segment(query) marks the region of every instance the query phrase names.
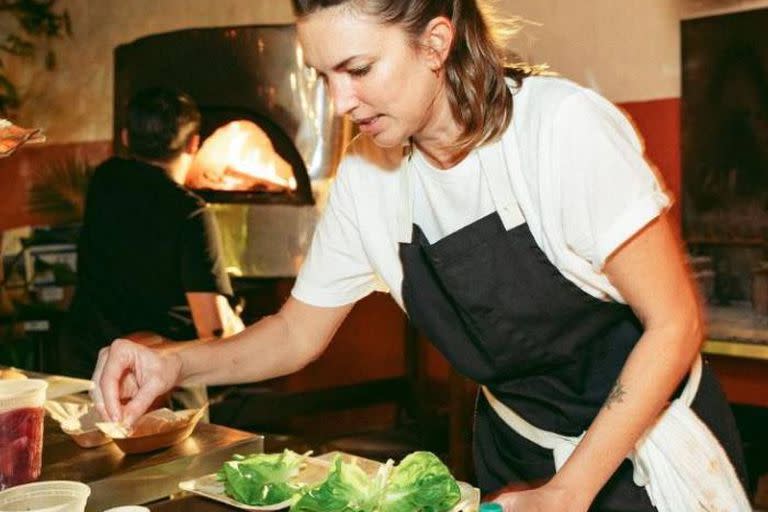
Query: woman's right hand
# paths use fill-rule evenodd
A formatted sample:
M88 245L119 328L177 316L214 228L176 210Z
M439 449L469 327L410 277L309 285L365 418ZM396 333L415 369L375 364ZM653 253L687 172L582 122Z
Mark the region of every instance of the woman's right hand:
M122 423L125 427L131 427L135 421L150 407L157 397L171 390L180 378L181 368L181 360L178 354L170 350L156 350L125 339L117 339L108 347L103 348L100 352L93 376L94 388L91 392L94 405L102 416L110 421Z

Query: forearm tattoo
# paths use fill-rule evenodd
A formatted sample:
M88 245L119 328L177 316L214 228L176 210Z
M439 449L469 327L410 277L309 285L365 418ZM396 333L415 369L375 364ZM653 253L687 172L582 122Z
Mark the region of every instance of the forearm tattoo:
M606 409L610 409L611 406L615 403L622 403L626 394L626 391L621 381L617 381L606 400L604 406Z

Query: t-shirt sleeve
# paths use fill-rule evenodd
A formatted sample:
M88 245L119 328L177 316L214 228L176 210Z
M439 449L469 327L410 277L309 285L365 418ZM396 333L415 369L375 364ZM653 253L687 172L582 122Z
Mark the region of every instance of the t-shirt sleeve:
M587 89L572 95L563 102L556 117L554 130L555 164L559 170L563 229L566 243L571 250L590 262L595 271L601 271L607 259L622 245L664 211L672 201L663 189L659 178L644 157L642 144L633 126L621 111L606 99Z
M295 298L309 304L322 307L334 307L353 303L378 289L378 280L363 245L355 203L354 188L348 176L356 170L349 168L349 159L344 159L331 188L328 202L314 233L312 242L293 289L292 294Z
M225 269L222 254L220 233L213 213L205 207L201 207L188 216L184 223L181 234L182 240L181 277L185 292L209 292L221 294L231 298L233 293L230 281Z

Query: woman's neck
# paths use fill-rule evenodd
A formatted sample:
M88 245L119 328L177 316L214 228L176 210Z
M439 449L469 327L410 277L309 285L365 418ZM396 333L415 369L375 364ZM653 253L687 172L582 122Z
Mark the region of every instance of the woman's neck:
M456 143L463 133L463 129L455 119L445 92L445 87L442 87L430 108L425 123L419 131L413 136L412 141L430 163L439 169L448 169L456 165L467 155L463 152L457 155L456 148Z

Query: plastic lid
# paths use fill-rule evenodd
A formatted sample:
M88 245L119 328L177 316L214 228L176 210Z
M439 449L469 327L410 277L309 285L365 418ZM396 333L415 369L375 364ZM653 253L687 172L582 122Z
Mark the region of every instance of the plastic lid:
M25 379L23 380L0 380L0 412L15 409L29 407L42 407L46 398L46 391L48 384L46 381L38 379Z
M39 512L83 512L91 491L90 487L83 483L72 481L44 481L17 486L0 492L0 509L4 512L18 512L22 511Z
M487 503L483 503L480 505L479 512L503 512L503 507L497 503L489 502Z

